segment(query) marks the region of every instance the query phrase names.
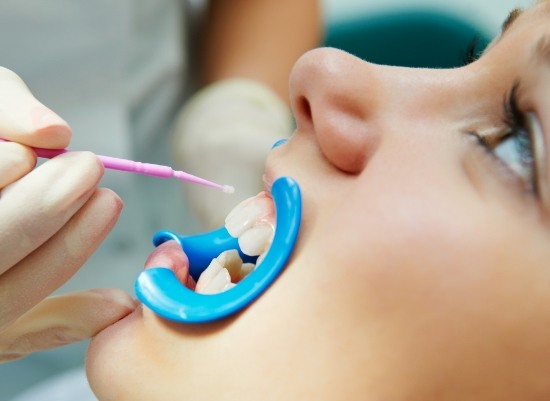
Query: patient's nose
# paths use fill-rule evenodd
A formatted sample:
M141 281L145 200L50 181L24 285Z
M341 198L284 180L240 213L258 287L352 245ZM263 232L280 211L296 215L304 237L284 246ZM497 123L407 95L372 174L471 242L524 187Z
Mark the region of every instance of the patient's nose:
M383 138L389 137L391 132L406 132L408 120L428 115L431 106L427 104L433 97L431 91L437 87L436 81L441 81L440 76L436 74L435 80L433 71L383 66L370 64L347 53L334 49L325 48L311 51L300 58L293 69L290 80L290 98L299 133L314 135L324 156L336 167L348 173L356 174L362 171L368 161L376 151Z
M369 115L375 106L374 97L368 92L375 91L374 86L357 81L359 70L363 71L362 61L346 53L333 49L317 49L305 54L295 65L290 78L290 99L296 122L298 131L315 134L323 154L337 167L345 172L356 173L362 170L368 155L376 147L377 139L374 126L369 125Z

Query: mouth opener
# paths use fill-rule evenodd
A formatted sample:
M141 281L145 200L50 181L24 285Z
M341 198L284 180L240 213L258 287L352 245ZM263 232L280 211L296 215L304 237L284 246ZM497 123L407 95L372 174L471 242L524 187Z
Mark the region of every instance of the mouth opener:
M296 181L289 177L281 177L273 183L271 191L276 211L276 226L272 243L263 261L250 273L235 286L223 292L212 294L199 294L183 285L171 269L160 267L149 268L140 273L135 283L135 292L141 302L160 316L173 321L185 323L197 323L213 321L229 316L241 310L250 304L268 288L281 272L289 258L294 247L300 227L301 215L301 191ZM192 236L180 236L170 231L158 231L153 238L153 244L157 246L168 240L176 240L189 258L189 273L196 279L213 259L227 249L237 249L242 257L250 259L240 251L237 238L231 237L224 226L211 232Z

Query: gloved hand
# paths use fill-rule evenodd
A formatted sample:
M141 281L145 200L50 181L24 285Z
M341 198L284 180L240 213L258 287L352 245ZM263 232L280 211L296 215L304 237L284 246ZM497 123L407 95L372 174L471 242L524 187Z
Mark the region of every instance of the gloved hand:
M36 155L28 146L52 148L65 148L70 141L71 131L66 122L36 100L19 77L9 70L0 68L0 137L14 142L0 142L0 362L16 359L33 352L87 339L133 310L136 304L130 296L119 290L106 289L85 291L44 299L71 277L93 252L114 225L122 208L121 200L112 191L96 188L104 170L97 158L87 151L62 155L46 162L34 170Z
M197 217L204 229L213 229L223 225L226 216L233 207L245 198L255 195L263 189L262 175L265 159L275 141L290 136L293 129L293 121L289 107L273 92L266 86L258 82L244 79L228 79L210 85L197 93L185 104L177 118L173 131L173 157L178 168L187 172L221 184L231 185L235 187L235 194L229 195L215 189L186 184L185 191L187 206Z

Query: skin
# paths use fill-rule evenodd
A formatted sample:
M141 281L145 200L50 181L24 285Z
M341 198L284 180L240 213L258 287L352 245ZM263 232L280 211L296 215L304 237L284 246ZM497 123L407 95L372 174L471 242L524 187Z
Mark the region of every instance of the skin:
M193 326L167 322L143 307L93 338L86 366L90 384L100 400L192 399L211 400L302 399L329 400L542 400L550 398L550 340L547 333L550 326L550 206L547 198L535 196L469 133L489 136L504 130L502 102L519 78L520 82L519 109L536 113L547 145L550 141L550 70L547 46L545 63L537 62L532 54L538 38L550 34L550 3L543 2L516 19L475 63L453 70L408 69L373 65L331 48L307 52L294 66L290 81L290 97L298 128L290 141L272 152L266 164L267 183L284 174L296 178L302 187L304 216L296 251L281 277L261 298L239 315L217 323ZM185 260L175 247L166 247L165 256L174 265ZM550 184L545 178L539 185L541 192Z

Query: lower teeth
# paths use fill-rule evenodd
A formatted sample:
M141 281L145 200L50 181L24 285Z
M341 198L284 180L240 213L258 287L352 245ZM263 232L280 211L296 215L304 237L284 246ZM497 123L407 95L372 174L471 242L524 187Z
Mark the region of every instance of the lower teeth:
M250 273L255 268L255 264L251 263L243 263L239 255L237 250L233 249L221 253L217 258L213 259L209 266L202 272L197 282L195 289L196 293L210 294L222 292L231 288Z

